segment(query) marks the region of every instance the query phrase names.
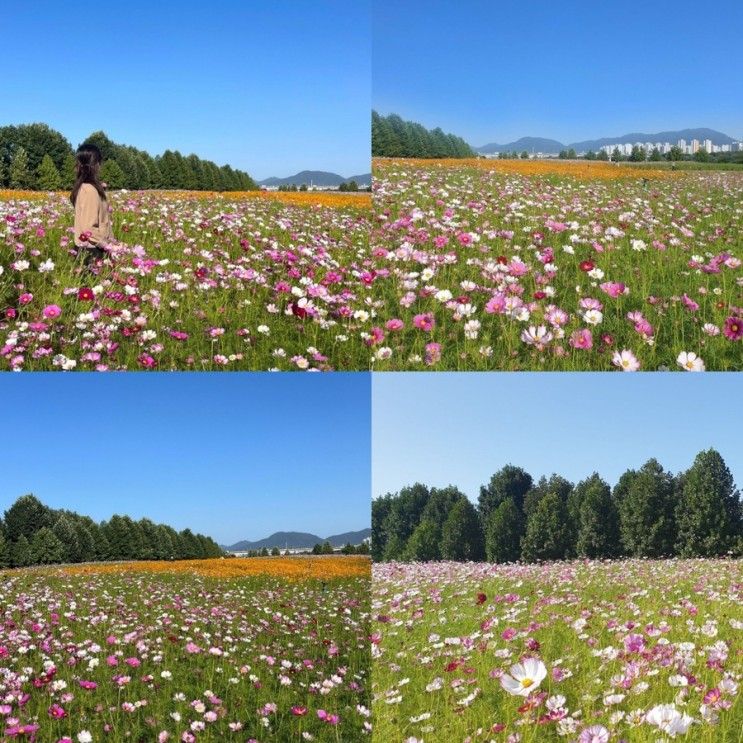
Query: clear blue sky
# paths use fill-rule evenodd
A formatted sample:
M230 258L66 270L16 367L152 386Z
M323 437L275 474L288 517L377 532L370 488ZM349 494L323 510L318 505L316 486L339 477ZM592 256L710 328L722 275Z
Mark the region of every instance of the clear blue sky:
M376 373L372 383L372 491L375 497L418 481L431 486L456 485L473 500L493 473L507 463L523 467L534 479L557 472L574 483L597 471L613 486L624 470L639 467L652 456L673 473L689 468L698 451L712 447L721 452L739 488L743 488L743 450L741 446L741 422L743 418L742 376L734 373L703 374L659 373L624 375L605 373L518 373Z
M157 374L127 373L105 375L32 373L0 376L3 441L0 451L0 514L19 496L30 491L51 507L72 509L100 520L119 512L201 532L227 545L242 539L258 540L278 530L307 531L323 537L370 526L370 379L368 374L196 373Z
M711 6L690 0L626 0L622 2L515 0L373 0L373 105L381 114L396 112L406 118L457 133L476 147L490 142L507 143L523 136L542 136L568 143L607 136L706 126L736 137L743 137L743 50L743 4L738 0L720 0Z
M155 154L171 148L244 169L255 177L286 176L303 169L331 170L345 176L368 173L370 156L371 34L371 0L282 0L275 2L244 0L157 2L150 0L61 2L38 0L28 3L3 3L2 20L3 93L0 102L0 124L44 122L63 133L75 147L92 131L103 129L114 141L135 146Z

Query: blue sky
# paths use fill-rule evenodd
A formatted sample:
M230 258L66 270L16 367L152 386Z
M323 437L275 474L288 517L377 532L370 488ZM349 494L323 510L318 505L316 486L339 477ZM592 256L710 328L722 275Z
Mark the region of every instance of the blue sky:
M282 0L276 3L244 0L157 2L139 0L65 3L41 0L30 3L8 3L3 5L3 93L0 103L0 124L44 122L63 133L75 147L92 131L103 129L114 141L132 145L156 154L170 148L241 168L255 177L286 176L303 169L331 170L345 176L368 173L370 156L371 20L370 0Z
M740 442L743 401L740 375L729 373L710 374L654 373L639 374L583 373L379 373L372 376L372 491L375 497L418 481L431 486L456 485L473 500L493 473L508 463L523 467L536 479L556 472L575 483L597 470L612 486L625 469L639 467L652 456L673 473L689 468L698 451L712 447L722 454L739 488L743 488L743 453Z
M547 1L493 0L373 0L373 106L381 113L393 113L458 134L476 147L490 142L507 143L523 136L542 136L567 143L606 136L707 126L735 137L743 137L743 44L739 43L743 20L743 4L738 0L721 0L709 6L688 0L625 0L621 3L580 0Z
M0 452L0 515L20 495L31 491L50 507L72 509L100 520L117 513L149 518L181 529L189 527L228 545L242 539L260 539L277 530L307 531L323 537L370 525L370 380L367 374L232 373L21 374L0 376L3 443Z

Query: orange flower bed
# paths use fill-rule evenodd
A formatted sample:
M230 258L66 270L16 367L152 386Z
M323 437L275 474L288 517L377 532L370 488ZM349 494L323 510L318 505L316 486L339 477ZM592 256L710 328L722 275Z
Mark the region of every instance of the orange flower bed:
M681 175L667 170L600 161L570 161L553 159L547 160L522 160L476 159L415 159L391 158L391 159L374 159L374 166L379 167L394 166L396 163L431 168L470 168L529 176L563 175L584 179L600 179L611 180L644 178L653 179L664 179Z
M371 194L367 192L358 192L354 193L329 191L325 192L313 192L244 191L226 192L196 191L161 190L155 192L160 195L176 199L190 199L209 200L222 197L231 200L239 200L257 198L294 205L305 206L322 206L330 208L357 207L364 209L371 209ZM47 192L11 190L0 190L0 200L15 200L42 199L47 196Z
M137 561L118 563L108 563L77 565L60 568L61 573L67 575L139 573L193 574L213 578L236 578L252 576L267 576L298 580L326 578L369 577L371 569L370 558L363 556L283 556L279 557L249 558L219 558L199 560L159 561Z

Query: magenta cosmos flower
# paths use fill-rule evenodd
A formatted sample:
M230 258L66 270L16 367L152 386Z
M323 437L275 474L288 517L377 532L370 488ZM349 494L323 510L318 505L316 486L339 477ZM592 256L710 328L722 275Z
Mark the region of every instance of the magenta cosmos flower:
M734 316L730 316L725 321L723 329L723 333L729 340L740 340L743 336L743 319Z
M61 308L57 305L47 305L42 312L43 316L48 319L52 319L56 318L60 316L62 312Z

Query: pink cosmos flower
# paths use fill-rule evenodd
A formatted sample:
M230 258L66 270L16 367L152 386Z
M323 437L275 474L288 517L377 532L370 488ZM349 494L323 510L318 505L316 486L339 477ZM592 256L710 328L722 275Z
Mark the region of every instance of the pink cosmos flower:
M388 320L385 325L388 330L393 331L401 330L404 326L404 322L397 318L393 318Z
M60 316L62 312L61 308L57 305L47 305L42 312L43 316L48 319L52 319L56 318Z
M740 340L743 336L743 319L734 316L730 316L725 321L722 333L729 339L735 341Z
M607 294L612 298L616 298L622 294L626 293L627 288L625 284L621 282L605 282L600 284L600 288Z
M425 332L431 332L435 324L435 320L431 312L422 314L415 315L413 321L413 325L417 328Z
M569 342L571 346L577 349L590 350L593 345L593 340L591 331L585 328L574 331L571 335Z

